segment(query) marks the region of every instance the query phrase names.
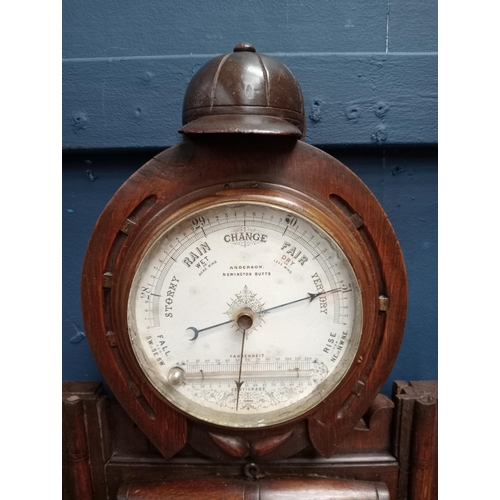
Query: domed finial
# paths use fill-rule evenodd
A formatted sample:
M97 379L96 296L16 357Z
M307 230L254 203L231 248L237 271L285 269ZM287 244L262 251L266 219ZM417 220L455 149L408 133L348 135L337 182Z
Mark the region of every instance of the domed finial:
M240 43L233 49L233 53L218 56L210 60L197 71L190 81L184 97L181 133L190 134L228 133L249 134L258 134L293 137L299 139L305 135L305 118L303 98L299 84L289 69L281 62L269 56L257 53L254 47L248 43Z
M233 52L256 52L256 50L254 46L248 43L240 43L234 47Z

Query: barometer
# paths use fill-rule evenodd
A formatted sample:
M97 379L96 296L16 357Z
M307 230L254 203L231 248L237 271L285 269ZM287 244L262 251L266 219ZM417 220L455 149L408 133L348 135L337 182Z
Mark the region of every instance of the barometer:
M102 213L88 246L82 277L82 305L88 340L105 380L126 411L166 458L188 445L215 459L222 456L287 457L308 445L328 457L364 414L381 388L395 360L403 332L407 302L405 264L394 232L381 206L361 180L337 160L300 140L306 127L301 89L289 69L277 60L257 53L250 44L240 44L229 54L212 59L194 75L184 98L182 142L155 157L125 182Z
M294 418L315 406L333 390L352 364L359 343L363 318L361 292L353 267L324 221L303 214L303 207L286 204L277 197L238 194L223 202L203 200L201 207L191 208L177 221L168 223L151 241L137 268L130 290L128 305L128 331L135 356L148 380L163 397L187 414L216 424L238 427L265 427Z

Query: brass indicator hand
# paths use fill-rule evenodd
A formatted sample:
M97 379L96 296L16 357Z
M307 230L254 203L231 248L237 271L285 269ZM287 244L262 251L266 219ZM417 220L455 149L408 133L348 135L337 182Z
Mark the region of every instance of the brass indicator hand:
M339 292L347 292L352 291L352 286L344 286L337 288L315 293L310 293L306 296L301 298L262 310L255 312L258 314L266 313L292 304L307 300L311 302L316 298L322 295L330 293ZM232 319L227 321L210 326L202 329L198 329L194 327L188 327L187 330L193 330L194 336L190 340L192 341L196 339L201 332L205 331L221 326L234 322Z

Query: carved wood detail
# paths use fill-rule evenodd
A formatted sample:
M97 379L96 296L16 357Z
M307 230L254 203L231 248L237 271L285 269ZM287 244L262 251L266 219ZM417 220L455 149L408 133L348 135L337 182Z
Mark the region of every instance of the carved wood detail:
M216 434L209 432L209 435L217 446L224 452L231 456L241 458L247 456L250 447L248 441L244 440L244 439L237 436L224 436Z
M255 456L247 447L249 443L257 443L265 449L266 436L257 432L234 434L247 456L232 456L217 446L209 433L218 434L214 428L189 427L188 443L172 458L166 460L117 402L102 395L99 384L90 382L65 382L63 386L63 500L80 500L87 498L106 500L117 497L119 489L138 484L175 480L188 492L192 482L205 478L209 480L218 476L238 481L245 476L245 467L253 463L263 478L305 477L312 474L322 477L352 479L385 483L392 500L437 500L437 384L433 382L395 382L394 403L385 396L379 394L363 417L337 447L335 455L328 459L320 458L308 440L306 427L298 424L274 433L276 443L281 443L275 450L260 457ZM76 457L89 467L90 473L77 474L87 490L75 482L75 469L71 459ZM73 396L70 402L80 400L77 420L86 422L84 426L77 425L72 415L67 411L66 401ZM246 479L245 488L259 488L257 482ZM193 437L201 452L188 444ZM283 460L287 455L294 460Z

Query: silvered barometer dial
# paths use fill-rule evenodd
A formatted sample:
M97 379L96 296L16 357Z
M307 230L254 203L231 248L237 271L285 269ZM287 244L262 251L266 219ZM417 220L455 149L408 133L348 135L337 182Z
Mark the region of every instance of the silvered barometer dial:
M155 390L171 404L186 414L200 420L229 427L251 428L275 425L294 419L313 408L335 389L353 362L360 340L363 318L360 287L350 262L332 234L301 210L278 201L250 201L217 202L189 209L160 228L143 253L133 279L128 298L128 329L133 351L141 369Z

